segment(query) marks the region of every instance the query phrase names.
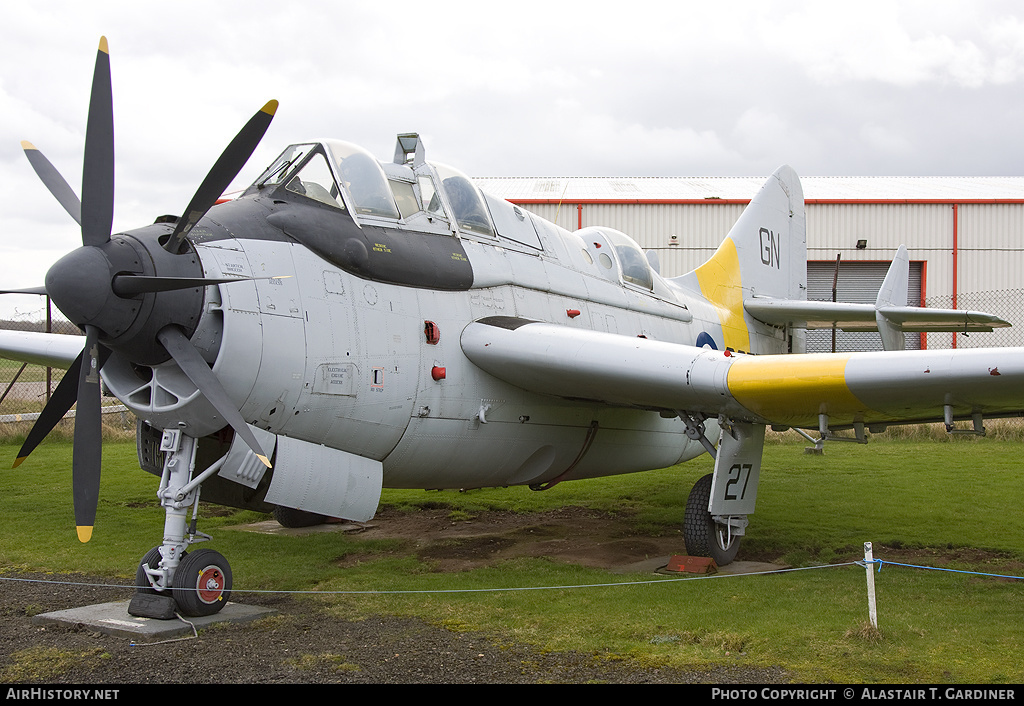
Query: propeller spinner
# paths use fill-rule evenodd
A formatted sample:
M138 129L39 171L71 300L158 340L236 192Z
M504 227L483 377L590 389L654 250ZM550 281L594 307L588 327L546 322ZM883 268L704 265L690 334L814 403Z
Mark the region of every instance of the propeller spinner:
M94 72L86 134L81 202L49 161L31 143L22 143L29 161L45 185L81 227L83 245L54 264L47 274L45 289L17 290L49 294L59 309L86 333L85 345L32 428L13 466L18 467L77 400L78 406L74 436L73 495L78 538L84 543L90 539L97 509L101 462L100 387L99 371L113 351L140 365L154 365L172 358L223 418L269 468L271 464L216 376L189 339L205 286L239 280L206 279L186 237L224 192L252 154L270 125L278 104L272 100L260 109L233 139L207 175L172 232L161 245L123 236L112 237L114 180L114 153L112 95L108 44L105 37L100 40Z

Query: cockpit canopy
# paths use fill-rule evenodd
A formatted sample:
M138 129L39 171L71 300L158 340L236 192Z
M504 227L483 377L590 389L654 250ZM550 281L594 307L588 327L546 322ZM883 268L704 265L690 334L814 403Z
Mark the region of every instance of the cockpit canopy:
M379 163L364 149L348 142L330 140L321 142L290 145L257 180L256 186L261 188L283 184L288 191L344 211L395 219L399 218L399 212L385 174Z
M482 193L465 174L447 165L426 163L419 155L416 160L383 165L367 151L351 143L335 140L324 140L320 142L291 145L284 151L256 182L258 188L282 185L288 191L349 213L359 221L365 217L407 222L421 213L432 222L439 218L444 224L454 224L464 233L495 238L496 232L489 207Z

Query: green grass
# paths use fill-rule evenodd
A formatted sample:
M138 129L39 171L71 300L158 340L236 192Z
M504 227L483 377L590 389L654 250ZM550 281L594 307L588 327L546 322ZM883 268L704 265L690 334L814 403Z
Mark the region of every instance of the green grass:
M295 538L223 530L224 526L264 517L247 511L202 515L199 528L216 536L214 546L231 560L238 589L341 591L313 598L331 615L346 620L380 612L417 616L455 630L485 630L497 641L522 641L550 650L579 650L601 659L633 659L643 663L697 668L725 664L785 667L799 681L1024 683L1020 624L1024 624L1024 581L886 565L876 577L880 631L868 630L865 569L851 564L779 574L650 583L651 575L623 576L544 559L521 559L471 571L440 574L400 542L334 534ZM802 455L803 440L791 435L766 447L758 503L740 556L780 560L799 567L846 563L861 557L863 541L873 541L876 559L1024 577L1024 481L1018 473L1024 442L956 437L948 441L912 440L827 445L825 456ZM157 479L136 469L134 443L106 443L100 507L93 541L84 546L75 541L70 496L70 444L44 443L19 470L0 473L6 532L0 533L0 569L75 572L123 578L133 577L137 560L158 541L164 516L155 499ZM712 467L706 458L681 466L647 473L561 484L542 494L516 488L467 492L385 491L382 502L416 512L443 502L459 517L493 508L529 512L575 504L615 512L648 533L677 532L690 485ZM420 593L383 592L582 586L547 590ZM15 456L17 445L0 445L0 461ZM348 569L339 567L351 555L361 559Z

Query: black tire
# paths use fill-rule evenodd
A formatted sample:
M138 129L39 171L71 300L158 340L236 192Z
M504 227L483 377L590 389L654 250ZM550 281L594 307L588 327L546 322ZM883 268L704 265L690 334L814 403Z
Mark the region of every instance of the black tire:
M711 493L712 474L706 474L695 483L688 497L684 517L683 534L688 553L693 556L711 557L718 566L724 566L734 561L739 549L741 539L735 535L727 548L722 546L724 537L719 531L719 526L712 518L708 510Z
M151 594L159 593L153 588L143 567L147 566L151 569L157 569L162 558L158 547L154 547L146 553L140 562L135 579L136 593Z
M232 574L229 564L220 553L209 549L199 549L184 556L177 568L172 582L174 599L182 614L189 616L206 616L219 612L230 599L232 583Z
M273 514L275 520L285 528L299 528L313 526L322 524L327 520L326 516L301 510L277 505L274 509Z

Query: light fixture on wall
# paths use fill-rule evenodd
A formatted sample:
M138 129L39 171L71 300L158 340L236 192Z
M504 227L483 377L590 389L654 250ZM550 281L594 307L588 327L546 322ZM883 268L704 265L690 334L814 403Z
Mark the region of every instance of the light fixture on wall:
M860 250L866 249L867 245L867 240L865 239L858 239L856 243L856 248Z

